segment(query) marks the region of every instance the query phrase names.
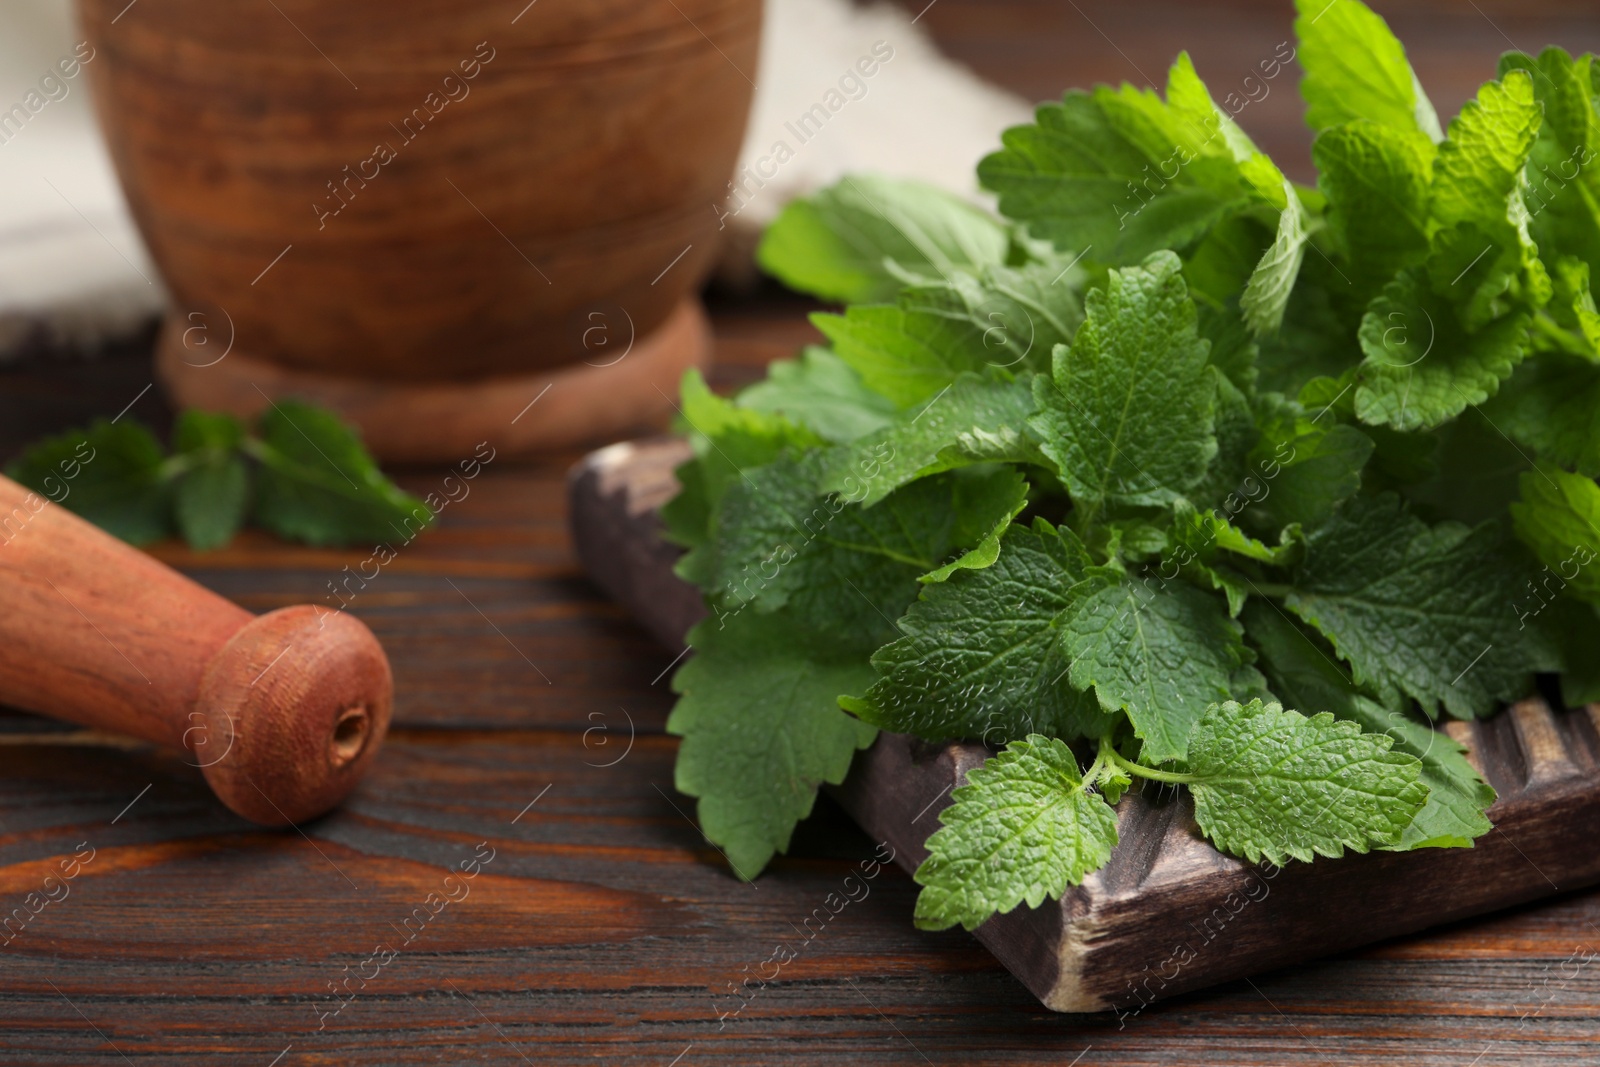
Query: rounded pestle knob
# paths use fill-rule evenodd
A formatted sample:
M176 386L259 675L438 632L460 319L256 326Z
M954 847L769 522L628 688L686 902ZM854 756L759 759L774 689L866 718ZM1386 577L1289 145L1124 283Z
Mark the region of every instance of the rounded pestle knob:
M303 604L257 617L46 499L0 476L0 703L98 729L129 734L185 754L228 808L260 824L284 825L312 819L336 806L358 783L378 751L391 719L392 678L387 657L367 626L350 616Z

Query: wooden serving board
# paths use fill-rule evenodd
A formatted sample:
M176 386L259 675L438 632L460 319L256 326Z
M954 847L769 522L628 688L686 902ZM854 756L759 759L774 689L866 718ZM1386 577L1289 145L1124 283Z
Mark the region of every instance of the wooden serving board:
M1066 1013L1117 1009L1127 1015L1160 998L1600 882L1600 705L1558 713L1534 697L1485 722L1446 724L1500 796L1489 814L1496 827L1472 848L1355 855L1280 868L1258 867L1221 854L1199 835L1187 795L1129 792L1117 806L1119 843L1108 865L1039 910L1021 907L980 926L974 934L1049 1008ZM611 446L587 456L569 475L573 544L590 575L662 643L676 649L704 611L698 591L671 574L679 549L663 541L657 509L678 490L673 470L691 454L680 439L660 438ZM856 757L850 775L833 794L871 837L891 843L901 866L914 871L953 788L992 753L979 743L928 744L907 735L885 733Z

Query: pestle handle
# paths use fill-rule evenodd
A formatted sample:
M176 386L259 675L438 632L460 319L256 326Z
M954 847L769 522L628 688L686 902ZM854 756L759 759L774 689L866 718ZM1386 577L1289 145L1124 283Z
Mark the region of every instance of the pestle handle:
M393 681L385 653L366 626L351 616L301 605L253 615L46 499L0 476L0 702L86 726L138 737L187 754L226 806L259 824L280 825L312 819L337 805L359 781L388 731Z

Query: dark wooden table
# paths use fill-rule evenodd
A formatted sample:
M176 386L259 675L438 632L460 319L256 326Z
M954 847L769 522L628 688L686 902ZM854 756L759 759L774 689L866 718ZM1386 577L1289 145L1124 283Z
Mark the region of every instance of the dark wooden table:
M39 890L54 858L92 848L79 876L0 951L0 1064L160 1063L245 1065L596 1062L659 1065L802 1063L1301 1064L1600 1065L1600 893L1558 895L1545 904L1159 1004L1124 1020L1050 1015L966 934L914 931L912 882L891 866L737 1014L732 993L874 847L826 798L783 858L754 886L737 883L691 823L692 802L673 791L667 676L678 650L659 648L583 579L566 538L562 482L570 456L525 466L497 460L429 534L405 549L350 605L387 647L396 672L396 726L372 776L343 810L300 831L263 832L226 813L182 761L19 714L0 714L0 914ZM1246 71L1289 33L1285 6L937 1L922 21L980 72L1041 98L1067 84L1155 75L1183 45L1214 84ZM0 370L0 456L39 434L124 409L158 426L168 417L151 382L147 340L81 363L44 352ZM1595 21L1544 4L1415 4L1395 18L1443 112L1468 94L1509 38L1528 48L1553 39L1576 51L1600 45ZM255 612L329 596L328 583L367 552L313 550L252 534L208 556L161 544L153 553ZM811 336L803 301L771 292L713 300L724 386L738 383ZM1266 147L1303 172L1306 143L1289 78L1243 119ZM403 926L474 850L492 856L465 899ZM435 487L443 472L409 470L400 480L419 493ZM329 991L348 978L343 1008Z

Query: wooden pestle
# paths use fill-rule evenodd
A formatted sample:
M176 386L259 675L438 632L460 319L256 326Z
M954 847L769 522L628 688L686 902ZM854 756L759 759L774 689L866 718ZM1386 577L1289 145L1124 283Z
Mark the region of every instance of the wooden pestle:
M255 616L43 497L0 476L0 702L74 723L130 735L185 753L227 807L258 824L283 825L309 820L336 806L359 781L382 743L391 715L392 679L387 657L367 626L346 614L300 604Z

